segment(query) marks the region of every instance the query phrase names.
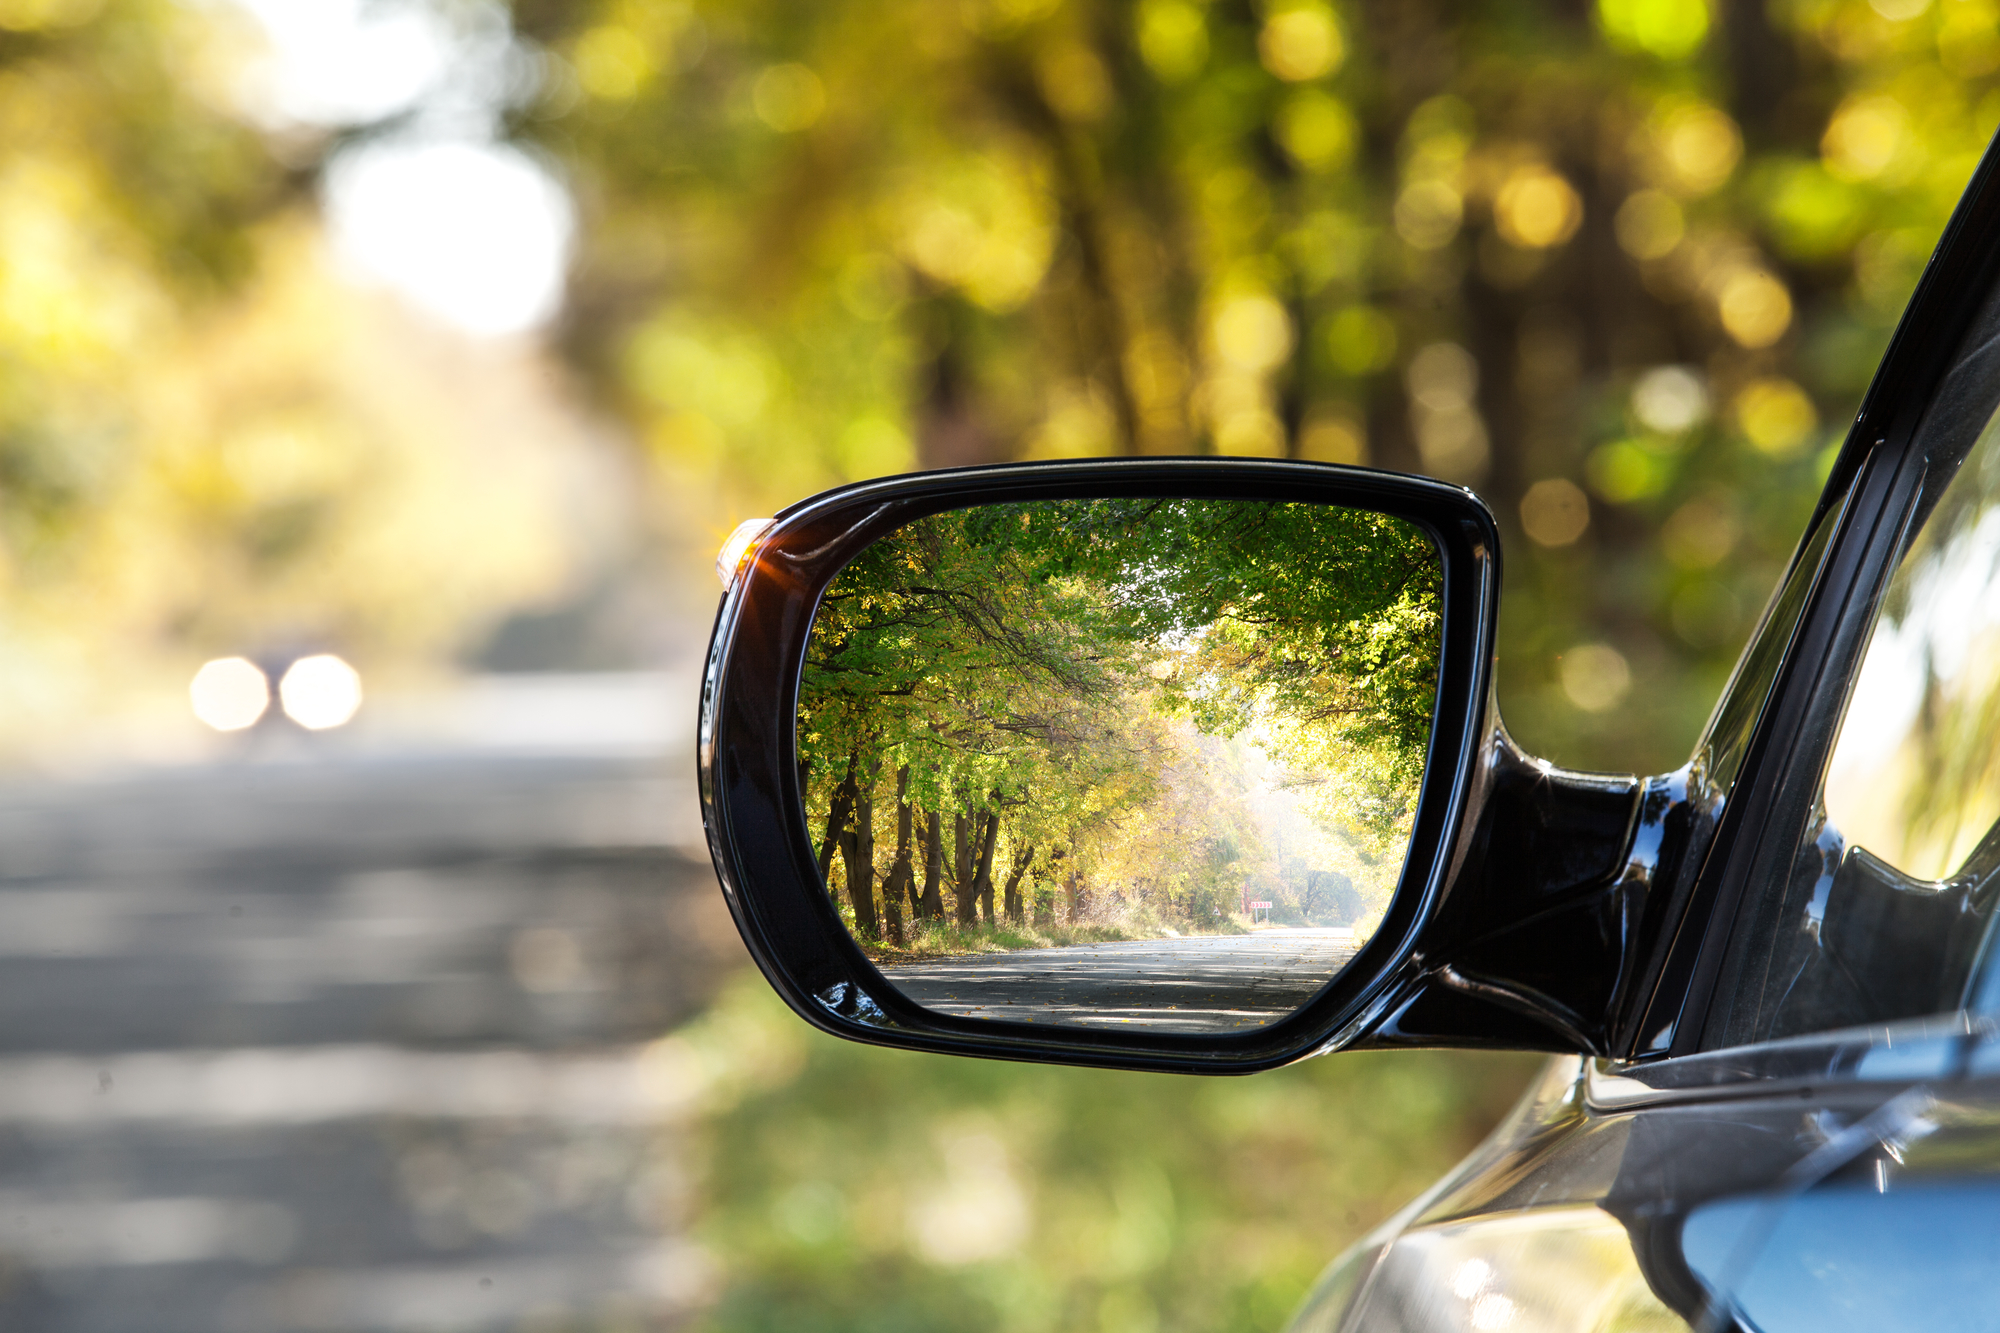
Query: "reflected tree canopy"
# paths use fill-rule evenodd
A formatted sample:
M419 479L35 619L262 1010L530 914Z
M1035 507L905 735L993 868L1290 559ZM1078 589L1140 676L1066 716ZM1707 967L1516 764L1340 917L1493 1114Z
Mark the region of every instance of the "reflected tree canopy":
M1400 872L1430 732L1440 639L1441 565L1430 539L1403 520L1337 507L1228 501L1109 499L995 505L940 514L908 525L864 551L827 590L813 633L800 694L800 764L821 870L862 939L904 944L915 923L1023 927L1072 928L1210 932L1233 929L1255 900L1286 922L1371 928Z

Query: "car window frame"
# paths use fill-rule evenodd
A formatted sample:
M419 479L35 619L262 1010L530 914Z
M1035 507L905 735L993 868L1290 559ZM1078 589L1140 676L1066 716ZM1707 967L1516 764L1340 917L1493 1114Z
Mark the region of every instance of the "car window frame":
M1838 515L1825 555L1720 816L1647 1006L1630 1060L1675 1059L1729 1047L1712 1028L1717 994L1730 983L1730 952L1748 910L1787 885L1784 870L1809 812L1879 605L1930 472L1924 431L1958 373L1983 356L2000 359L2000 198L2000 136L1986 150L1919 282L1826 482L1800 550L1823 523ZM1784 630L1766 623L1758 635ZM1745 660L1760 646L1754 635Z

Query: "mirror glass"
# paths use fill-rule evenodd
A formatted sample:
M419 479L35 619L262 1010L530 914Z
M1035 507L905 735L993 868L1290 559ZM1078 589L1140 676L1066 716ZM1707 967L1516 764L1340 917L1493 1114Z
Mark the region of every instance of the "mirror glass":
M1113 497L1002 504L949 511L909 523L862 551L826 590L811 636L799 696L799 768L821 876L858 943L899 991L930 1009L972 1018L1197 1032L1258 1028L1293 1013L1347 964L1376 927L1402 872L1431 731L1441 638L1442 566L1435 545L1415 524L1376 513L1317 504Z

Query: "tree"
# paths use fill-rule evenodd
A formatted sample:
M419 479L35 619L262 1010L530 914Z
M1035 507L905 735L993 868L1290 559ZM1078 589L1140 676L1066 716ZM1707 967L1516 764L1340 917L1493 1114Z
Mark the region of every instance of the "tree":
M806 656L800 694L801 772L826 874L836 845L847 852L846 882L857 930L878 933L870 887L875 881L869 775L897 769L899 848L883 879L895 897L916 874L900 828L920 828L924 888L911 905L917 918L995 925L994 868L1004 839L1014 863L1005 900L1010 920L1025 913L1017 893L1039 846L1051 848L1046 878L1059 885L1070 924L1099 909L1213 927L1235 909L1244 870L1264 858L1258 802L1274 785L1245 767L1250 746L1269 763L1308 765L1277 785L1315 784L1323 817L1361 823L1384 848L1406 835L1427 741L1437 667L1437 554L1420 532L1396 520L1327 507L1212 501L1067 501L974 508L915 521L863 551L826 591Z
M747 514L839 480L962 462L1120 453L1204 452L1371 463L1476 485L1498 512L1509 549L1500 700L1521 739L1565 760L1659 771L1680 762L1793 541L1826 463L1930 246L1991 131L2000 41L1978 0L1876 11L1864 2L1453 7L1422 0L1205 5L1169 0L782 5L531 2L516 17L574 71L520 127L570 162L591 219L564 346L666 466L714 478Z

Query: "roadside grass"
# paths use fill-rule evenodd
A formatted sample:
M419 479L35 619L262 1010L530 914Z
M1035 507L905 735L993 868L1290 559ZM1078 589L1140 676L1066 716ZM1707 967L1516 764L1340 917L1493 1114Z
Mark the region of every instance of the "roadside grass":
M902 946L855 937L863 952L879 966L975 954L1176 937L1192 934L1211 935L1246 934L1247 926L1227 918L1204 929L1182 929L1151 921L1123 917L1070 924L1014 922L979 923L967 928L954 921L925 920L908 925ZM843 908L843 919L850 917L850 909ZM852 933L852 919L846 921Z

